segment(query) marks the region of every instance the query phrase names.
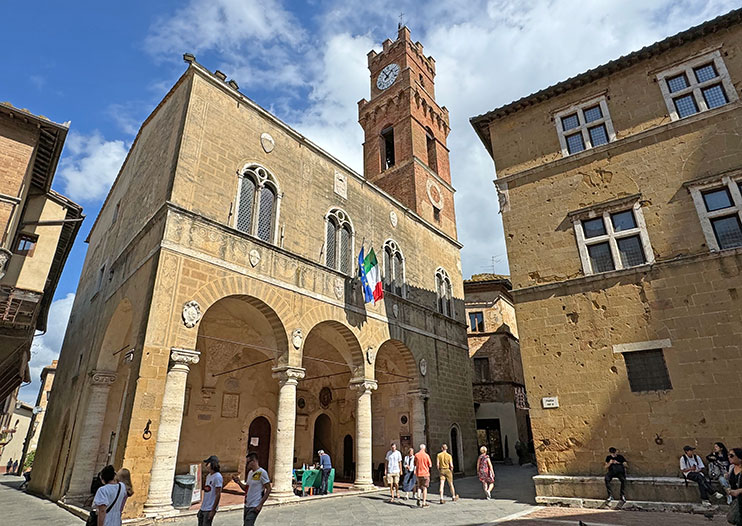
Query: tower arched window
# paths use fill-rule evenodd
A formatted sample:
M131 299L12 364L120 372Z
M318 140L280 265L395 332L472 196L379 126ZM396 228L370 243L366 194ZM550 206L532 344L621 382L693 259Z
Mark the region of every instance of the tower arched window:
M271 243L276 243L276 237L281 195L278 184L273 175L263 167L255 164L245 166L240 173L235 224L235 228L247 234L255 236L264 241Z
M354 232L352 224L347 214L342 209L333 209L325 216L326 223L325 264L329 267L346 274L350 275L353 267L352 262L353 250Z
M404 258L400 249L396 242L392 240L387 240L384 245L383 255L384 267L384 286L385 290L399 296L405 297L405 281Z
M452 300L452 288L451 281L446 271L442 268L438 268L435 275L436 281L436 290L438 311L444 315L452 317L453 315Z

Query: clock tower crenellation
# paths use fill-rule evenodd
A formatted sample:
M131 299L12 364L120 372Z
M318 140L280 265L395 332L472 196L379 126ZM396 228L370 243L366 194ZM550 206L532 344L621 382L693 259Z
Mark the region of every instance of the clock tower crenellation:
M399 27L397 41L384 40L380 54L372 50L368 55L371 86L371 99L359 101L359 122L365 131L364 152L364 176L429 222L455 238L456 230L448 151L446 140L450 131L448 110L438 105L435 99L434 83L436 72L435 60L431 56L425 57L422 44L411 41L409 28Z

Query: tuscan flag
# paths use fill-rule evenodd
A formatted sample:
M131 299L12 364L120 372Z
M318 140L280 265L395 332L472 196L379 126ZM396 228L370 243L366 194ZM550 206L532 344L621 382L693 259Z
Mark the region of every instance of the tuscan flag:
M378 301L383 298L383 289L380 270L376 256L372 247L367 255L364 259L364 247L362 247L360 252L358 261L365 303L374 302L374 304Z

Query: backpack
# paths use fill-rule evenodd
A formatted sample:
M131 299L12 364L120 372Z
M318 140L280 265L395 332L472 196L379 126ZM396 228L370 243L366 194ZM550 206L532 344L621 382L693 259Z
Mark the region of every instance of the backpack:
M90 513L86 522L86 526L98 526L98 518L97 509L93 508ZM117 482L118 488L115 499L113 501L106 509L106 514L110 513L110 512L114 505L117 501L121 492L121 488L122 484Z

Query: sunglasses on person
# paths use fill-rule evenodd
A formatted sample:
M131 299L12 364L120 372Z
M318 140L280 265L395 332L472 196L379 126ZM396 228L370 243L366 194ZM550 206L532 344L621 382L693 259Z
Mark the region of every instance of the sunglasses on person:
M734 453L730 453L729 452L728 457L733 458L735 458L735 454Z

